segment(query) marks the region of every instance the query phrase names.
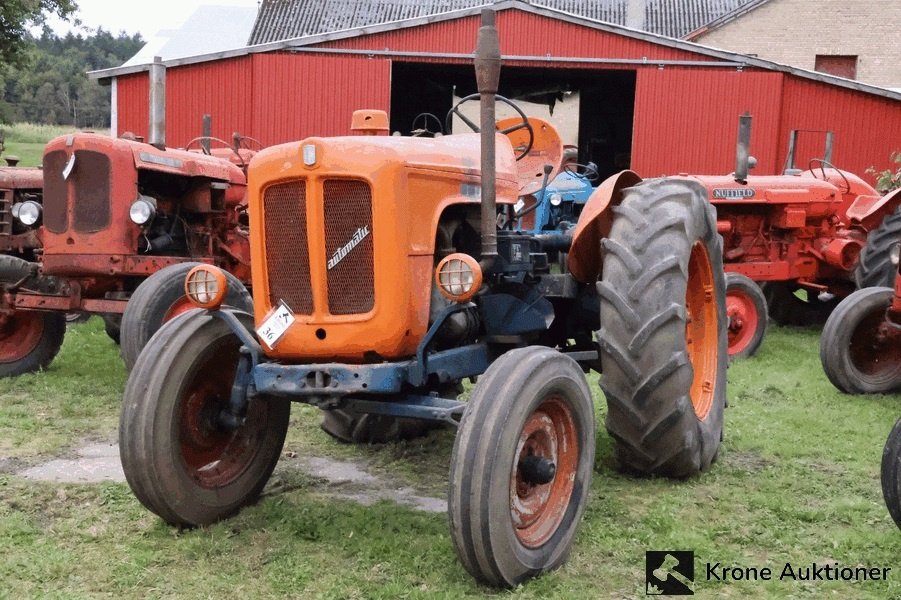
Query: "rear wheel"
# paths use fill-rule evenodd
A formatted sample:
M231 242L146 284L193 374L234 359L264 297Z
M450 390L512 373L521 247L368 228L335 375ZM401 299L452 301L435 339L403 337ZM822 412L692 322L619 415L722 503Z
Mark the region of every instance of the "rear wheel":
M858 262L854 270L854 278L858 288L871 287L892 287L897 270L901 249L901 206L891 214L885 217L881 223L873 230L869 232L865 246L860 253Z
M729 320L728 333L728 352L730 360L740 358L746 358L754 355L759 348L765 334L767 323L767 311L766 300L759 286L749 278L739 273L727 272L725 276L726 288L726 313Z
M652 180L626 190L621 207L614 208L614 221L608 238L604 240L603 280L597 285L601 301L601 329L598 334L603 370L601 385L609 406L606 426L614 440L615 457L624 470L684 478L707 468L717 455L722 437L726 393L727 339L722 242L716 232L715 217L703 187L690 181Z
M586 504L592 474L595 446L595 420L591 396L584 374L576 362L552 349L535 346L512 350L496 360L476 384L463 416L452 453L448 509L451 533L457 555L468 572L478 580L494 586L509 587L561 565L567 557Z
M9 377L39 370L48 367L59 351L65 335L66 325L65 313L36 311L14 311L8 314L0 314L0 377ZM3 286L16 283L29 276L32 271L32 264L15 256L0 255L0 291Z
M171 265L156 272L140 284L129 300L121 320L121 353L127 368L131 370L138 356L153 334L168 320L195 307L184 294L184 279L190 269L199 264L193 262ZM226 272L229 289L224 302L228 306L244 311L252 313L253 309L252 299L244 286L237 278Z
M881 482L884 499L890 514L898 527L901 528L901 420L898 420L890 433L884 448L881 466Z
M244 424L233 430L222 426L218 418L228 403L239 355L240 341L223 321L197 310L166 323L138 359L126 385L120 421L120 454L127 481L142 504L169 523L176 525L205 525L227 517L257 498L277 463L285 437L289 419L290 403L284 400L256 397L250 400ZM252 317L245 313L236 313L248 329L252 326Z
M820 353L821 362L828 378L839 390L849 394L872 393L883 393L901 389L901 334L891 325L886 322L886 311L891 303L893 295L893 289L871 287L856 291L841 302L827 321L821 336Z

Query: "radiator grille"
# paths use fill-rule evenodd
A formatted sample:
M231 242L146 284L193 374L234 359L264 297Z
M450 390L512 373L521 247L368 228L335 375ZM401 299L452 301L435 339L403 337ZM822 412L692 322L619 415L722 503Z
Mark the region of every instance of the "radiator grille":
M68 227L67 190L66 182L63 178L62 172L67 162L67 155L62 149L46 154L43 159L43 196L42 200L43 210L43 225L50 231L54 233L65 233Z
M313 301L311 289L309 253L307 238L306 197L306 182L301 180L273 185L266 189L264 195L264 208L266 240L266 257L269 282L270 303L274 304L283 299L295 314L313 314Z
M12 220L11 207L13 203L13 192L9 189L0 189L0 235L7 236L12 235Z
M333 179L325 181L323 189L325 241L326 247L329 312L335 316L369 312L374 307L374 280L371 190L367 183L361 181Z
M93 233L109 227L111 219L110 196L110 159L105 155L98 152L82 150L76 150L75 155L75 166L70 177L73 183L73 201L74 229L81 233Z

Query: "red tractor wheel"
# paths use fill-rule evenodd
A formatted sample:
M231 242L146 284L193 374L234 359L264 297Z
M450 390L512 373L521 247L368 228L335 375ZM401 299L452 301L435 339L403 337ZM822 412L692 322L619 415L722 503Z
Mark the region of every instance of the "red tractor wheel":
M121 353L127 368L132 368L144 346L162 324L184 312L194 308L184 293L184 280L189 270L200 263L191 262L171 265L156 272L141 283L129 300L121 320L120 337ZM250 313L254 312L252 298L243 285L237 278L226 272L229 288L224 305Z
M194 311L166 323L151 340L137 361L126 385L120 419L120 454L127 481L141 503L170 524L195 526L210 524L230 515L256 499L275 467L286 435L291 404L284 400L256 396L250 401L243 424L233 429L224 426L219 418L229 401L239 355L240 342L225 322L201 311ZM252 328L252 316L235 311L246 327Z
M601 302L601 329L598 334L602 368L601 386L608 403L606 426L613 439L617 462L625 470L676 477L687 477L707 468L717 456L722 436L726 398L727 336L722 241L716 230L714 210L707 201L706 190L695 182L665 179L648 181L625 190L621 208L617 207L610 234L603 242L604 255L602 281L597 284Z
M897 272L901 247L901 208L897 208L894 212L886 216L878 226L868 233L866 244L860 253L857 265L854 270L854 279L858 288L892 286Z
M48 367L59 351L65 335L66 325L65 313L36 311L12 311L6 314L0 314L0 377L9 377L39 370ZM16 257L0 254L0 291L5 284L16 283L28 277L33 268L28 262Z
M841 302L829 318L822 332L820 348L821 363L828 378L839 390L850 394L873 393L885 393L901 389L901 337L894 326L886 322L886 311L892 300L893 289L871 287L856 291Z
M739 273L727 272L725 276L726 286L726 313L729 320L728 335L728 352L730 360L749 357L755 354L763 340L767 325L767 313L766 300L759 286L749 278Z
M494 362L476 384L460 425L452 455L448 508L452 539L457 554L467 571L475 578L492 586L509 587L561 565L568 555L588 498L593 468L595 447L595 418L590 392L583 372L574 360L549 348L532 346L509 351Z
M888 437L883 453L881 465L881 483L884 499L890 514L898 527L901 528L901 419L895 424Z

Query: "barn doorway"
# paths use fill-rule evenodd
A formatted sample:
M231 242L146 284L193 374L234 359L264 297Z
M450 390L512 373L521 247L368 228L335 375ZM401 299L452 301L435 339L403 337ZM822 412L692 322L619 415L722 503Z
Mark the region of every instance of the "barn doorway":
M503 67L501 74L499 93L520 105L527 114L547 119L560 131L565 143L577 147L581 163L593 162L598 165L600 174L604 178L630 166L636 79L635 70L554 69L522 67ZM422 129L426 120L430 131L436 131L439 121L443 130L446 114L459 99L477 91L472 66L394 62L392 68L390 129L408 136L413 128ZM498 117L511 115L511 111L499 105ZM466 114L477 114L477 103L471 103ZM435 115L438 119L423 117L423 113ZM455 120L453 130L463 125Z

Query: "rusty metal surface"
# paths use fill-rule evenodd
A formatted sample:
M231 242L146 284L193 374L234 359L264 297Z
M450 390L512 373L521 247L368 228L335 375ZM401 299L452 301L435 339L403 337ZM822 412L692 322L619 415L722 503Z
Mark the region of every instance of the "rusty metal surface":
M110 179L111 173L109 157L102 153L88 150L77 150L74 154L78 168L73 170L71 178L73 226L76 231L83 233L91 233L100 231L110 225L111 215Z
M327 278L329 313L333 315L345 315L365 313L371 311L375 302L372 221L372 194L367 182L351 180L329 179L324 182L323 189L324 227L327 263Z
M23 189L29 189L40 190L43 186L43 174L41 168L31 167L18 167L0 167L0 188L12 189L16 190Z
M281 300L287 303L290 309L297 314L313 314L313 300L310 276L310 267L307 235L307 187L304 179L271 185L265 190L263 202L265 218L266 266L268 277L270 301L273 305Z
M68 228L68 209L67 186L62 174L68 157L64 150L54 150L46 153L43 158L44 172L43 219L44 228L55 233L64 233Z

